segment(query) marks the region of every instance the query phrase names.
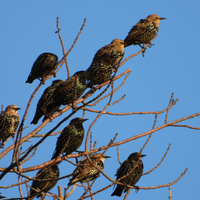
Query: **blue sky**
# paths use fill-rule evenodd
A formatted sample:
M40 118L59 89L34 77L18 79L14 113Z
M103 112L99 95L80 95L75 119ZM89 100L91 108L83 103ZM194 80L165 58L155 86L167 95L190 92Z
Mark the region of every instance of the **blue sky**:
M200 16L199 9L200 5L199 1L157 1L72 1L20 1L0 1L1 71L0 87L1 99L0 104L5 106L14 104L23 109L18 113L22 118L30 96L39 83L37 79L31 84L25 84L33 63L40 53L47 52L55 53L61 59L63 54L56 30L56 18L59 17L60 21L61 34L64 42L66 51L70 48L85 18L87 18L86 24L74 48L68 57L71 75L80 70L84 70L88 68L96 51L116 38L124 39L129 31L141 18L145 18L150 14L157 14L162 17L166 16L167 20L161 21L158 36L153 42L155 46L148 48L144 58L141 54L125 63L119 70L118 75L130 67L131 73L123 87L115 93L113 101L126 94L125 99L107 110L113 112L158 111L166 109L172 92L174 92L174 97L179 99L178 103L170 110L168 120L172 121L199 112L200 93L199 86L199 29L198 20ZM144 172L148 171L158 163L164 154L170 142L171 148L166 158L158 169L140 179L137 185L143 187L149 187L172 182L188 167L187 173L179 182L172 186L172 195L174 199L193 200L199 199L199 180L200 176L199 169L199 131L183 128L168 127L155 133L142 153L148 155L143 158L144 166ZM151 130L155 116L149 115L112 116L103 114L92 128L93 139L97 141L97 148L105 145L118 133L117 142L135 135ZM42 145L38 147L37 151L33 158L22 166L24 168L44 163L51 158L57 139L57 135L46 139ZM133 189L127 199L168 199L168 187L154 190L140 190L137 194ZM35 113L37 103L45 88L49 86L54 78L45 83L36 94L33 100L24 126L30 126L22 133L26 135L38 126L29 125ZM123 162L132 152L139 151L147 139L147 136L120 146L120 158ZM113 178L119 164L117 160L117 147L112 147L105 153L113 158L106 160L104 172ZM110 196L113 191L112 187L94 196L95 200L102 199L124 199ZM75 167L64 161L59 165L61 176L71 173ZM18 187L8 189L0 189L1 194L9 198L19 196ZM52 128L70 112L70 110L50 123L40 131L40 134L48 132ZM94 184L93 192L111 183L102 175ZM1 181L1 186L7 186L17 181L17 176L8 174ZM86 112L86 116L89 120L84 123L86 132L97 114ZM125 49L125 58L140 50L139 46L130 46ZM0 162L0 167L5 167L10 164L12 156L10 151ZM187 124L191 126L200 126L200 117L189 120L181 124ZM65 65L57 74L56 79L67 79L67 74ZM67 199L76 199L83 193L83 189L76 188L75 192ZM159 115L156 127L164 124L165 114ZM32 144L37 142L39 138L34 138L23 145L24 150ZM108 101L108 98L93 108L100 111ZM66 186L69 180L65 179L59 181L57 185ZM61 130L70 123L68 121L57 129ZM11 139L5 144L5 149L13 143ZM80 110L74 117L83 117ZM36 171L26 174L34 177ZM57 186L50 191L57 193ZM122 80L116 81L115 85L120 84ZM84 150L84 143L79 149ZM25 187L22 193L26 196Z

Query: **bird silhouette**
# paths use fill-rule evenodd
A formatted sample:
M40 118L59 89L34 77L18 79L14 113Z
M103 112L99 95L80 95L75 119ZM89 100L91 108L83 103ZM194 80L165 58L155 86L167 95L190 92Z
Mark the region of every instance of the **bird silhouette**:
M57 86L58 88L60 84L64 82L61 80L56 80L52 82L52 85L45 89L41 97L38 102L35 115L31 123L32 124L37 124L39 120L43 115L45 116L43 120L43 121L48 117L52 116L54 112L55 112L60 109L58 108L62 105L60 104L58 104L53 97L55 93Z
M126 47L130 45L138 45L142 47L143 48L145 44L150 43L151 40L155 37L157 33L159 28L159 24L160 20L163 20L167 18L164 18L157 16L159 15L154 14L153 15L149 15L147 18L143 19L142 19L129 31L128 35L125 39L124 41L125 43L124 47ZM142 44L143 46L140 45Z
M1 146L2 148L6 142L10 137L16 131L19 124L19 116L17 111L21 108L19 108L15 105L10 105L8 106L7 106L6 110L1 112L0 117L0 141L2 141Z
M34 196L37 195L37 198L42 197L42 196L41 192L46 193L53 188L56 184L58 180L57 179L59 176L59 172L58 163L55 164L51 166L48 166L39 170L37 174L35 179L40 179L40 180L33 180L33 182L30 191L30 196ZM52 179L50 180L46 180L45 179ZM36 189L37 191L33 190ZM43 181L41 179L44 179ZM31 199L30 197L29 199ZM35 189L32 189L33 188Z
M61 154L63 153L70 154L78 149L81 145L83 141L85 131L83 125L82 125L84 121L88 120L89 119L75 118L71 120L69 125L64 128L57 140L56 147L54 152L52 158L53 159L57 157Z
M36 60L33 65L30 73L26 82L27 83L32 83L35 79L39 79L44 85L44 79L51 71L55 71L57 67L58 59L57 55L56 55L52 53L42 53Z
M72 179L70 179L70 181L68 184L68 188L72 185L76 183L77 182L85 183L93 180L99 177L100 172L97 168L93 167L96 166L100 169L103 170L104 168L104 160L111 157L103 155L100 153L96 153L98 154L94 154L91 156L90 157L91 162L87 159L84 160L78 163L81 165L78 165L76 169L74 170ZM92 165L91 163L92 161Z
M143 171L143 163L141 159L141 157L147 156L145 155L139 155L141 154L136 152L129 155L128 159L123 162L120 167L117 171L116 176L117 176L116 180L118 180L119 178L123 178L119 181L119 182L127 184L131 186L135 186L135 185L139 180L142 175ZM115 190L112 194L111 196L113 196L115 195L120 197L124 189L124 192L127 192L130 188L127 187L122 185L117 184L117 186ZM130 174L127 176L125 175ZM132 169L132 173L131 171Z

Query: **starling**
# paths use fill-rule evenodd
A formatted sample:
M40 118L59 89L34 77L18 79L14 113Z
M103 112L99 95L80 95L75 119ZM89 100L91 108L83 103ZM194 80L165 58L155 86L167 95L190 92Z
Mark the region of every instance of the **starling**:
M99 61L93 62L92 63L90 67L86 70L87 74L87 80L89 80L89 82L87 86L91 88L94 84L95 85L101 84L109 80L111 76L112 72L111 58L109 54L107 53L105 53L99 57Z
M36 179L53 179L51 180L42 181L38 180L34 180L31 187L39 191L37 193L34 189L30 189L30 196L34 196L38 194L37 198L41 197L42 196L41 192L43 192L45 193L52 189L56 184L58 180L57 179L59 176L59 172L58 163L55 164L51 166L48 166L44 168L40 169L36 176Z
M72 180L71 178L69 184L68 182L68 187L69 187L77 182L85 183L93 180L100 176L99 174L100 174L99 170L93 166L94 164L96 166L100 169L103 170L104 168L104 162L105 158L111 158L108 156L103 155L100 153L96 153L98 154L93 154L90 158L93 164L93 165L92 166L91 162L87 159L84 160L80 162L76 169L74 170Z
M84 135L84 131L85 133L82 123L87 120L89 119L75 118L72 120L71 120L69 125L64 128L57 140L57 142L55 150L53 155L52 158L53 159L57 157L61 154L65 152L66 154L70 154L78 149L81 145L83 141Z
M142 19L130 30L128 35L125 39L124 41L125 43L124 47L126 47L133 44L134 45L139 45L142 47L141 45L142 43L144 47L144 44L150 43L151 40L155 37L157 33L159 28L159 24L160 20L163 20L167 18L164 18L157 16L159 15L154 14L153 15L149 15L146 19Z
M9 138L12 134L13 133L16 131L19 124L19 116L17 112L20 108L19 108L15 105L10 105L8 106L7 106L6 110L1 112L0 117L0 141L2 141L2 145L1 143L2 147Z
M60 80L56 80L52 82L52 85L47 88L46 88L41 97L39 101L38 102L36 112L33 121L32 120L31 124L37 124L38 120L44 115L45 115L43 122L47 117L51 117L50 116L59 109L60 105L54 102L53 96L57 87L64 81Z
M54 71L56 70L56 66L58 62L58 56L52 53L44 53L40 55L39 56L34 63L28 78L26 82L27 83L31 83L36 79L38 78L42 83L44 83L44 79L52 70ZM39 79L40 78L42 79Z
M62 82L56 90L54 95L53 97L55 102L56 102L61 105L67 105L74 102L75 101L79 98L81 97L87 87L86 81L87 75L88 74L84 71L79 71L74 74L74 75L70 77L65 81Z
M137 165L135 169L127 176L119 181L119 182L127 184L131 186L134 186L139 180L142 175L143 171L143 163L141 159L141 157L145 156L147 155L139 155L141 154L136 152L129 155L128 159L123 162L120 167L117 171L116 176L117 176L116 180L124 176L130 172L135 166L136 165ZM112 194L111 196L113 196L115 195L120 197L124 189L124 192L127 192L130 188L127 187L122 185L117 185L116 189L115 190Z
M114 67L118 64L119 64L122 59L124 55L124 41L120 39L114 39L110 44L105 46L98 50L93 59L92 63L99 62L101 62L102 56L104 54L109 55L111 59L111 66Z

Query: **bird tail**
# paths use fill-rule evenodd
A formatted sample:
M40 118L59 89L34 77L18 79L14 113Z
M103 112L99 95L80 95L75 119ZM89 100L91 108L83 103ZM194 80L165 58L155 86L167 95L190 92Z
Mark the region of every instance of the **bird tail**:
M32 124L37 124L39 120L43 115L44 114L40 111L36 111L34 118L31 123Z
M31 76L29 76L26 82L27 83L32 83L34 80L35 79Z
M120 197L122 194L123 190L123 186L119 185L118 184L115 190L111 195L112 196L116 195L116 196Z
M55 150L51 159L51 160L57 158L59 154L59 152Z

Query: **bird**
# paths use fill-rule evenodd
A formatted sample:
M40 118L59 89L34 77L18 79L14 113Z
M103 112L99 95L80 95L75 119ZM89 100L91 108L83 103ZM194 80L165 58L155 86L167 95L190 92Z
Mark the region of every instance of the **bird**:
M60 109L59 108L61 105L54 101L53 96L57 87L63 82L63 81L59 79L54 81L53 81L51 86L47 87L44 91L42 95L37 104L36 112L34 117L31 123L32 124L37 124L39 120L43 115L45 116L43 120L43 121L48 117L52 116L54 112L55 112Z
M41 191L42 192L46 193L50 190L55 186L58 180L57 180L59 177L59 172L58 163L57 163L50 166L48 166L39 170L35 178L36 179L53 179L51 180L42 181L40 180L33 180L33 182L30 191L30 196L34 196L37 195L37 198L42 197ZM39 191L38 192L32 189L33 188Z
M87 86L91 88L95 85L98 85L103 83L109 80L111 76L112 72L111 58L109 54L108 53L104 53L104 54L100 56L99 60L95 62L92 62L91 66L86 70L87 74L87 79L89 82L88 81Z
M105 54L110 56L111 60L111 66L114 67L120 63L124 55L124 41L120 39L115 39L109 44L104 46L96 52L96 53L93 59L92 63L96 62L100 62L102 58L102 55Z
M81 164L77 166L73 173L73 176L71 180L69 181L67 189L72 185L78 182L85 183L93 180L100 176L100 171L96 168L93 165L97 166L99 169L103 170L104 168L104 161L106 158L110 158L110 156L106 156L100 153L96 153L98 154L94 154L91 156L90 157L91 162L87 159L84 160L78 163ZM92 164L91 163L92 161Z
M64 128L61 133L57 140L56 146L55 150L51 159L57 158L60 154L65 153L66 153L66 155L70 154L78 149L81 145L83 141L85 131L83 125L82 125L84 121L88 120L89 119L75 118L70 121L69 125Z
M32 83L35 79L39 79L44 85L44 78L46 78L52 70L53 72L55 71L57 67L58 59L57 55L56 55L52 53L42 53L36 60L33 65L30 73L26 82L27 83ZM55 77L55 72L54 75Z
M151 15L147 16L147 18L143 19L142 19L134 26L132 28L129 32L127 37L125 38L124 43L125 41L124 47L126 47L132 45L138 45L143 48L145 44L150 43L151 40L155 37L157 33L159 28L159 24L160 20L163 20L167 18L159 17L158 15L154 14ZM140 45L143 44L143 46Z
M19 119L18 110L22 108L20 108L15 105L8 105L4 112L3 110L0 115L0 141L2 141L1 146L2 147L3 147L5 143L10 137L17 129L19 124Z
M97 85L105 82L109 80L111 76L113 68L120 63L124 55L124 41L120 39L115 39L109 44L104 46L96 52L96 53L89 68L86 70L87 74L87 80L89 81L88 86L88 87L92 87L93 85Z
M140 153L136 152L129 155L128 159L123 162L120 167L117 171L116 176L117 176L116 180L117 180L122 177L125 176L127 177L120 179L119 182L127 184L131 186L134 186L139 180L142 175L143 171L143 163L141 159L141 157L147 156L145 155L140 155ZM117 183L117 186L114 192L113 192L111 196L117 195L116 196L120 197L124 189L124 192L126 192L131 188L125 187L127 186L119 185ZM131 171L135 166L135 169L131 172ZM129 172L130 174L127 176L126 176Z
M88 74L84 71L79 71L74 74L74 75L70 77L66 80L62 82L56 90L54 95L53 96L54 101L58 103L60 105L67 105L74 102L75 101L82 96L87 87L86 81L87 75Z

